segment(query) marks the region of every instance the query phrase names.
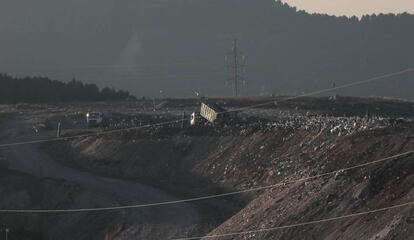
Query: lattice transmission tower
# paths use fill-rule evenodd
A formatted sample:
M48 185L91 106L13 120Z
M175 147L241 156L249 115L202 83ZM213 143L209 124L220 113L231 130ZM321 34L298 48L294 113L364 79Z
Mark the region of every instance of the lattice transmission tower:
M245 71L245 60L246 58L243 52L239 51L238 46L238 40L234 39L233 43L233 47L232 51L227 53L225 57L226 66L227 70L228 77L227 78L227 83L231 84L233 88L233 93L235 97L240 96L241 92L241 87L245 88L246 82L243 75L244 75Z

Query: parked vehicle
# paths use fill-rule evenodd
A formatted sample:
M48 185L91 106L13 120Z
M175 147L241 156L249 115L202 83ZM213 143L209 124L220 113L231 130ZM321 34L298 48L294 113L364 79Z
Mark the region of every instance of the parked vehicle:
M103 122L103 114L100 112L88 112L86 115L86 119L87 125L88 127L92 127L101 126Z

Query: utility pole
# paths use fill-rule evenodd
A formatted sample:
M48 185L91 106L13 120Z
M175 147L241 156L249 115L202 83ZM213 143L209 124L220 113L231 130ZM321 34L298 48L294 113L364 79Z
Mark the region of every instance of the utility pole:
M185 116L185 112L182 113L181 127L183 130L184 126Z
M233 85L233 93L235 97L239 96L240 94L240 90L239 81L243 81L243 87L245 83L245 82L243 78L240 73L240 72L244 72L245 62L244 64L245 58L245 57L243 53L238 50L238 40L234 38L233 45L233 49L232 51L227 53L225 58L228 75L227 81L232 83Z
M5 230L4 228L5 236L5 240L8 240L8 236L10 229L6 228ZM4 231L3 230L2 228L0 232Z
M57 133L56 137L59 138L61 137L61 124L62 123L58 122L57 131Z

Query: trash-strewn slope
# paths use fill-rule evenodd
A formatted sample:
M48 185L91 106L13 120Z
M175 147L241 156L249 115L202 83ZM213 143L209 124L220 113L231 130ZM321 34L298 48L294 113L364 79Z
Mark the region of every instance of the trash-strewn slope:
M67 164L103 174L143 180L162 186L185 198L270 185L324 173L369 162L406 151L414 149L413 126L409 121L396 122L385 120L372 120L336 118L327 118L325 124L319 124L315 127L306 127L309 122L304 125L273 124L267 120L230 127L200 127L181 129L166 127L132 131L123 134L82 139L63 144L55 144L52 152L72 152L63 160ZM279 187L218 200L197 203L201 206L213 204L220 214L209 212L204 220L216 226L211 235L281 226L350 214L412 201L414 160L410 155L400 159L392 160L303 182L288 184ZM332 222L267 232L230 236L223 239L405 239L414 233L413 220L414 216L409 207Z

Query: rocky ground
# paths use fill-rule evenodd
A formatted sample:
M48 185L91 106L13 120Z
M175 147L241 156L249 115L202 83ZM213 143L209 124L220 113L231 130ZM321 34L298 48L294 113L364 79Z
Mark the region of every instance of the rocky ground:
M179 198L189 198L266 186L317 175L369 162L406 151L414 150L413 103L404 101L377 99L341 99L333 101L327 98L315 99L306 99L243 111L241 121L217 126L201 125L181 128L181 124L174 123L164 126L147 127L107 134L98 129L86 129L80 124L83 112L92 108L107 112L116 110L118 124L115 129L177 119L184 112L197 111L197 100L167 100L155 112L147 101L127 105L102 103L94 106L70 105L48 114L40 113L36 125L40 132L53 127L58 122L65 122L64 136L100 132L105 134L43 144L42 149L63 165L102 176L144 183L161 189ZM408 155L399 158L310 180L291 183L268 189L193 203L200 215L199 223L192 230L176 228L175 237L185 237L222 234L269 228L335 217L414 201L414 155ZM219 239L407 239L414 234L414 212L410 206L377 213L329 222L284 229L226 236ZM147 228L145 224L120 231L114 238L127 239L129 231L144 239L158 239L162 238L155 229ZM269 100L242 100L218 99L231 110ZM158 227L168 227L168 222Z

